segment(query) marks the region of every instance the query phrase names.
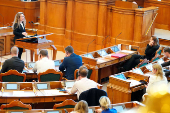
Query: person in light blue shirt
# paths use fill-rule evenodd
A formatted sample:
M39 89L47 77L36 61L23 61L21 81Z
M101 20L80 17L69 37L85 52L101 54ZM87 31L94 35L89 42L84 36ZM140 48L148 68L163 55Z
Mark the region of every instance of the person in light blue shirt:
M99 101L101 108L102 109L97 109L96 112L99 113L117 113L117 110L113 108L111 110L110 107L110 103L111 103L109 98L105 96L102 96L99 100Z

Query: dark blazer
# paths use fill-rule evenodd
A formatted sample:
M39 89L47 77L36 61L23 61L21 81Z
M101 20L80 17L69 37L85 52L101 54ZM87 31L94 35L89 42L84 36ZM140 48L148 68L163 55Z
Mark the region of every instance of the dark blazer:
M101 96L107 96L107 93L103 90L95 88L91 88L91 89L85 91L81 93L79 97L79 102L81 100L85 100L88 104L88 106L99 106L100 104L99 105L99 100Z
M65 57L62 64L59 66L59 70L62 71L64 71L66 69L65 75L68 80L74 80L74 71L80 67L81 65L82 67L82 60L81 56L77 55L74 53L72 53L69 57Z
M170 65L170 61L166 62L165 62L161 64L163 68L164 67L169 66Z
M25 27L23 28L20 23L20 28L17 24L16 22L14 25L13 35L14 34L15 35L14 40L14 44L15 42L15 40L18 39L25 37L22 33L23 32L25 32ZM24 25L24 24L23 23L23 25Z
M1 73L4 73L11 69L14 70L16 70L21 73L23 71L24 65L25 65L23 60L22 60L17 57L13 57L7 60L5 60L5 62L3 64L1 71Z
M148 43L147 46L145 50L145 56L144 57L148 59L149 60L150 60L154 57L156 52L159 48L159 45L155 46L150 46Z

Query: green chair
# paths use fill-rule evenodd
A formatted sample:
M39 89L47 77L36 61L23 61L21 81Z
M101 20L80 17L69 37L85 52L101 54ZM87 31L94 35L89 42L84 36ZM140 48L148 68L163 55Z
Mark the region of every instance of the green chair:
M42 73L40 73L38 74L38 78L39 82L53 81L61 81L63 74L62 72L58 72L53 69L48 69L48 70Z
M88 65L89 64L84 64L84 66L86 66L88 70L88 73L87 78L90 79L93 71L93 68ZM80 69L76 69L74 73L74 79L77 79L78 75L78 70Z
M9 71L5 73L1 73L0 76L0 80L3 82L25 82L26 78L26 75L24 73L20 73L16 70L9 70Z
M20 101L19 100L15 100L9 103L10 104L5 104L1 105L1 110L31 110L32 108L30 104L24 104Z

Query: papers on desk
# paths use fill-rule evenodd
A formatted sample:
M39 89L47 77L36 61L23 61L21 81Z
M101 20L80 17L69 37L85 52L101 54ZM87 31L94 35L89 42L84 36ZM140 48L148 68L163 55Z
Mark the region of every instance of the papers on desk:
M13 91L13 96L27 96L25 97L30 96L34 96L36 95L32 92L28 92L20 91Z
M130 85L130 87L136 86L141 84L141 82L134 80L128 80L126 81L131 82Z
M97 62L102 63L107 61L101 59L97 59Z
M45 95L66 95L68 93L59 92L59 90L44 90Z
M121 52L128 53L130 54L134 52L133 51L123 50L119 51Z

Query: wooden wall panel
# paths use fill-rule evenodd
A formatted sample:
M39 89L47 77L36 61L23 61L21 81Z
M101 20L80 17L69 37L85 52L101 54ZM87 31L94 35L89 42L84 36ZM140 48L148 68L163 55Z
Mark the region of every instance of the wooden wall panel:
M40 14L40 20L39 33L51 33L55 33L47 38L54 41L54 43L58 50L64 51L64 48L69 45L72 45L74 49L76 54L83 54L87 52L87 47L90 42L93 41L89 46L88 52L94 51L106 47L110 46L115 45L115 38L118 34L122 32L122 33L116 40L116 44L137 44L143 37L144 32L147 28L148 23L153 20L153 15L148 13L154 9L146 8L141 14L137 15L136 9L127 9L113 6L115 1L94 0L92 1L88 0L84 1L80 0L66 0L68 1L62 0L40 0L41 4L40 10L45 12ZM148 34L151 35L154 31L153 27ZM134 42L134 36L137 37L135 40ZM133 33L137 31L137 34ZM139 19L140 20L136 20L136 18Z
M152 0L145 0L144 5L144 7L148 7L153 6L159 7L158 14L157 18L156 19L155 27L158 28L168 30L170 30L170 20L169 22L170 18L170 2L169 0L165 1L166 0L162 1L164 0L160 1Z
M116 44L132 44L133 40L134 27L134 23L135 17L134 19L135 10L130 9L126 9L120 8L113 6L112 9L112 19L111 28L112 26L111 31L112 29L111 34L111 42L113 45ZM118 38L117 36L116 40L115 42L115 37L120 33L122 32L122 33ZM131 29L128 29L129 28Z
M27 23L26 22L26 27L31 27L31 26L28 22L30 21L37 22L37 18L39 15L40 2L39 1L33 2L24 2L12 0L0 0L0 13L4 18L4 22L5 26L12 26L12 22L14 21L14 18L17 12L23 12L25 15ZM0 15L0 22L2 22L2 18ZM2 24L1 25L2 27Z

